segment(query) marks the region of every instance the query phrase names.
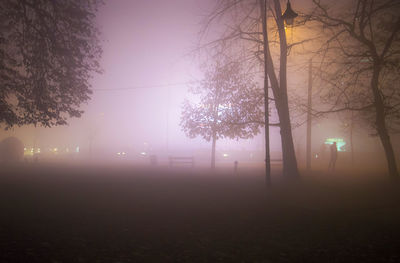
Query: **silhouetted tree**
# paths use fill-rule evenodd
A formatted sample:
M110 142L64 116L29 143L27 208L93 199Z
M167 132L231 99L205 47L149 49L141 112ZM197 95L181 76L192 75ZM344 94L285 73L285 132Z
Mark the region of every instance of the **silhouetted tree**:
M264 79L269 79L273 97L273 101L279 120L279 125L281 137L283 166L283 174L288 177L295 177L299 176L293 141L292 130L289 107L287 76L287 57L291 48L300 43L293 43L288 45L286 38L285 25L282 16L280 1L276 0L267 1L263 0L219 0L211 13L205 22L204 32L210 32L212 27L217 30L218 37L201 46L210 50L219 47L226 52L238 57L244 61L249 67L258 67L264 70L267 65L267 76L263 76ZM268 4L268 14L264 14L265 10L265 4ZM269 25L266 30L261 29L263 24ZM263 23L263 18L269 21L268 23ZM223 24L223 30L221 30L221 24ZM276 64L280 65L275 68Z
M83 111L79 109L80 105L88 100L91 93L89 81L92 73L100 71L98 62L101 52L94 17L101 0L1 0L0 5L0 122L6 128L16 125L33 124L40 124L44 126L62 125L67 123L67 117L80 117Z
M192 138L200 136L207 141L212 141L211 167L215 169L215 159L216 143L217 139L224 138L236 139L243 138L250 138L260 132L260 127L264 124L263 119L264 113L262 108L263 104L263 94L249 74L242 72L238 62L231 62L222 65L218 64L211 67L205 74L204 80L197 86L192 89L193 94L200 95L200 102L196 104L192 104L187 99L183 102L181 121L181 127L188 137Z
M375 1L371 0L343 1L338 2L332 7L328 1L313 0L314 8L310 16L310 20L315 21L321 26L321 35L326 39L317 53L322 57L319 69L319 76L323 83L324 90L321 90L322 98L327 105L332 105L324 112L337 112L346 110L358 111L376 132L379 137L385 152L390 175L398 176L395 156L389 134L392 128L398 127L400 116L400 94L399 83L400 61L400 2L396 0Z

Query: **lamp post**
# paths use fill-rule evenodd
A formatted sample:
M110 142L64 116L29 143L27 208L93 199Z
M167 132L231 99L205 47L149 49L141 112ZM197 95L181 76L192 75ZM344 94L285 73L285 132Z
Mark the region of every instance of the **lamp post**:
M308 97L307 118L307 124L306 157L306 168L307 170L311 170L311 129L312 121L311 117L312 97L312 61L310 58L309 65L309 70L308 91ZM293 11L291 7L290 0L288 0L286 10L282 16L282 17L287 25L293 25L294 20L298 15L297 13Z
M288 25L292 25L294 21L294 20L298 15L297 13L292 10L291 5L289 0L288 0L287 5L286 11L283 13L282 17L286 23Z
M270 174L271 170L270 160L269 137L269 112L268 89L268 59L270 59L270 55L268 53L269 49L268 44L267 20L268 4L268 0L259 0L262 22L262 27L264 58L264 98L265 120L265 147L266 151L265 155L266 169L266 185L269 186L271 185L271 178ZM285 22L286 24L291 25L293 24L294 18L298 16L298 14L292 10L290 4L289 0L288 0L287 5L287 9L281 17ZM275 0L275 6L280 3L276 0ZM278 23L279 28L280 23ZM286 64L286 61L283 63ZM285 44L286 46L286 39Z
M280 67L281 69L280 76L283 82L283 90L284 90L282 98L285 104L284 109L288 112L282 116L284 116L282 120L280 118L281 128L281 133L284 133L285 139L286 140L285 145L282 145L283 160L283 173L288 175L288 171L298 177L298 173L296 157L294 150L293 140L290 121L289 112L287 92L287 61L288 47L286 38L286 34L285 25L293 25L294 19L299 15L293 11L291 7L290 0L288 0L286 10L282 15L279 20L278 27L280 34L284 38L281 38L280 43ZM275 0L275 4L279 6L279 1Z
M260 0L260 8L262 16L262 30L263 34L264 64L264 111L265 133L265 154L266 176L266 186L270 188L271 182L271 174L270 176L271 170L270 158L269 123L269 110L268 77L268 43L267 24L268 0Z

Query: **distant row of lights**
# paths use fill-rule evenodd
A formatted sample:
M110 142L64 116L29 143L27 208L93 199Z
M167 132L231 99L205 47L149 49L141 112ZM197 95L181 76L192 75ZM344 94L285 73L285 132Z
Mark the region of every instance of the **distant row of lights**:
M33 147L29 149L25 147L24 146L24 150L25 154L30 154L41 153L41 148L36 148L36 152L35 153L35 148L33 148ZM56 147L52 148L48 148L50 152L54 153L58 153L59 151L60 150ZM80 152L80 148L78 145L75 149L75 152L78 153ZM67 149L66 147L65 152L69 153L70 151L68 147Z

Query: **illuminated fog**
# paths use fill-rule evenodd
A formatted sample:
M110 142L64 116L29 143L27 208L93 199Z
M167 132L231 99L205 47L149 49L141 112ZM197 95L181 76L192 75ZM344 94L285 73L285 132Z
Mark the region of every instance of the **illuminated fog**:
M85 114L79 119L71 119L67 127L41 128L27 127L15 128L10 131L1 131L1 139L11 135L22 140L26 148L26 155L29 159L31 148L35 154L40 147L41 152L50 151L60 156L66 153L74 153L74 159L109 160L127 159L147 163L149 155L158 155L160 162L167 161L167 156L199 156L199 163L209 164L211 144L199 138L193 139L186 138L179 125L183 99L189 97L188 88L202 78L199 68L202 60L193 52L199 39L200 23L203 17L212 7L212 1L180 0L156 0L150 1L112 0L102 7L98 15L98 23L102 36L103 56L100 62L104 72L92 80L93 98L84 106ZM262 166L264 159L264 140L262 133L251 140L219 140L217 144L219 163L231 163L236 160ZM320 146L330 138L338 138L344 140L347 145L345 151L349 151L349 140L348 133L340 128L336 117L316 119L313 124L312 151L313 158L318 159ZM383 152L376 138L357 130L355 134L355 151L357 155L364 154L383 156ZM304 166L306 124L294 128L294 142L300 167ZM292 72L289 66L288 82L293 93L305 97L307 81L303 73ZM272 159L281 159L279 129L271 127L271 145ZM306 116L301 113L293 122L302 123ZM294 32L288 39L292 41ZM395 135L393 143L397 143Z

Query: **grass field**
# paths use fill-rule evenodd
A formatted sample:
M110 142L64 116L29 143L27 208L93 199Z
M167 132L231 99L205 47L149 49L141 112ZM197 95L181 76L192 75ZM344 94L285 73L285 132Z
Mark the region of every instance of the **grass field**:
M126 167L117 168L104 166L92 167L52 166L43 167L26 165L18 167L3 167L0 176L0 262L240 262L400 262L400 180L390 179L383 175L351 174L328 174L316 173L302 176L301 180L282 180L278 174L273 178L274 186L270 189L265 188L262 172L255 169L243 170L237 175L222 171L212 174L206 171L153 169Z

